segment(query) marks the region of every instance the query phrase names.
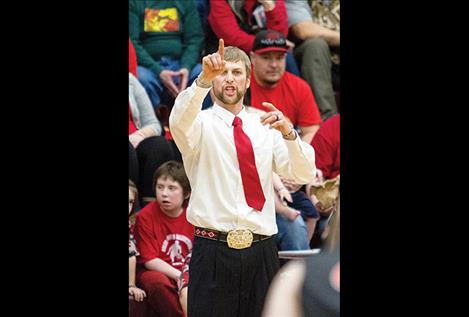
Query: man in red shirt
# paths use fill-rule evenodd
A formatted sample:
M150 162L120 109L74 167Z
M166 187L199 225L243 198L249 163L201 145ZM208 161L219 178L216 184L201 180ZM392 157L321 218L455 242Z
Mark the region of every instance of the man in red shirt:
M316 166L319 170L320 169L325 180L334 178L340 174L340 114L336 114L324 122L324 123L318 131L311 143L311 144L315 150Z
M285 36L281 33L274 30L266 30L260 32L256 35L250 56L252 65L251 80L251 85L245 96L244 103L264 111L270 111L261 104L265 102L274 103L285 116L299 131L299 135L304 142L310 143L321 123L320 113L309 85L302 79L286 71L286 53L288 49ZM306 249L310 246L308 242L314 233L318 214L308 197L301 190L302 185L297 184L290 179L281 178L284 189L291 193L293 201L288 202L288 206L301 211L303 220L287 217L281 211L282 206L277 204L277 223L279 230L276 240L282 250L295 250ZM307 231L303 230L306 224Z
M311 143L314 135L319 128L321 121L320 113L309 85L302 79L286 71L286 53L288 49L285 36L281 33L274 30L267 30L259 32L256 36L253 47L250 53L251 61L253 70L251 74L251 85L249 90L245 97L244 103L267 112L270 110L262 106L262 102L267 102L275 104L280 111L287 117L294 126L300 130L300 135L302 140L307 143Z
M255 34L259 30L263 28L272 29L282 32L286 36L288 33L288 20L284 0L275 1L269 0L252 0L230 1L210 0L210 10L208 19L210 26L217 38L223 38L226 45L235 46L248 53L252 50ZM265 21L255 21L254 12L258 5L265 15ZM209 52L215 51L218 46L218 40L213 39L213 47ZM209 43L212 39L208 39Z
M338 177L340 174L340 114L335 114L324 122L312 140L311 144L315 150L315 157L319 183ZM322 235L328 223L329 216L336 207L335 204L329 207L323 206L323 203L319 203L317 196L312 193L310 186L307 186L306 192L310 194L313 202L317 210L320 212L321 216L317 227L316 236L313 240L312 245L321 246L322 242Z
M169 161L159 167L155 172L154 183L157 200L147 205L137 214L135 228L135 237L140 254L138 260L137 284L146 291L148 302L157 316L169 316L182 317L186 314L187 300L187 280L181 283L182 273L186 268L194 240L194 226L186 220L186 203L191 193L190 184L181 162Z
M284 0L210 0L210 10L208 18L209 25L206 31L206 44L205 53L212 53L216 51L218 47L218 39L223 38L226 45L235 46L239 48L248 54L252 49L256 33L264 29L271 29L276 30L288 36L288 22L287 13ZM293 55L291 51L287 53L287 69L296 75L300 77L300 71ZM295 45L289 41L289 45L292 49Z

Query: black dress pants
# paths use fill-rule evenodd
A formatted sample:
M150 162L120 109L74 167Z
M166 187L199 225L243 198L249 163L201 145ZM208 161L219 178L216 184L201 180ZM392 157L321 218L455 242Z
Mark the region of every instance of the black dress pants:
M270 284L279 267L278 253L275 241L271 238L266 240L255 242L249 248L238 250L229 248L226 242L215 241L199 237L195 237L190 266L190 270L188 294L188 317L257 317L261 315L266 294Z

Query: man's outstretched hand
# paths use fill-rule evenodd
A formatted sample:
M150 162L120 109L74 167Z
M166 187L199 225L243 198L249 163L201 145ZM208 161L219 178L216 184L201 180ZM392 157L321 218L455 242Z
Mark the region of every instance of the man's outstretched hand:
M266 102L262 102L263 106L268 108L270 111L260 117L261 121L261 124L265 125L269 124L270 128L273 128L281 132L284 137L287 136L286 138L292 140L296 139L296 133L291 133L293 129L290 123L285 117L282 112L277 109L273 104Z
M224 59L224 40L220 38L219 43L218 51L216 53L210 54L206 56L202 59L202 71L198 79L198 84L203 87L207 87L211 85L212 82L217 76L222 74L225 70L226 61Z

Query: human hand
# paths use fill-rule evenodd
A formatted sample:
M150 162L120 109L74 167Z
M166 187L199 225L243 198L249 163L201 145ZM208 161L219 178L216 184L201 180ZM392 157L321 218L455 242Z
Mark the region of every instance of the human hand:
M226 61L224 59L224 40L220 38L219 43L218 51L216 53L205 56L202 60L202 71L198 79L198 83L202 86L210 86L212 82L217 76L222 74L225 70Z
M184 316L187 316L187 297L188 289L186 286L181 292L179 296L179 300L181 305L182 311L183 309Z
M324 178L323 173L320 169L316 168L316 174L315 181L317 184L321 184L324 183Z
M146 296L146 295L145 291L133 285L129 285L129 295L132 295L137 302L141 302Z
M186 89L189 77L189 70L186 68L182 68L179 70L180 78L181 76L179 83L179 88L178 86L179 92L180 92Z
M133 147L136 148L139 144L139 143L145 139L145 135L141 132L139 131L135 131L135 132L129 135L129 140Z
M180 90L179 89L175 84L173 80L173 77L180 76L180 71L162 70L159 76L163 85L167 88L169 92L173 97L177 97L177 94L178 96Z
M294 180L287 178L282 177L281 180L284 185L289 192L295 192L299 190L302 186L302 185L297 184Z
M295 46L295 44L287 39L286 41L286 45L287 45L289 51L293 51L293 50Z
M182 293L180 292L188 286L188 270L181 272L177 280L177 284L178 292L180 294Z
M316 210L322 215L330 215L335 209L335 204L330 206L326 208L323 207L321 203L322 202L318 202L315 206Z
M301 212L297 210L290 207L287 207L287 208L283 213L284 216L289 220L293 222L301 213Z
M330 214L335 208L335 204L332 205L327 208L324 208L321 203L316 196L317 195L312 194L310 198L315 208L321 215L326 216Z
M277 191L278 193L279 198L282 204L286 206L287 205L287 201L291 203L292 203L292 198L290 192L284 187Z
M263 125L269 124L271 128L273 128L281 132L284 136L288 135L290 140L296 139L296 133L292 132L293 128L286 119L281 111L278 110L273 104L266 102L262 102L262 105L266 107L272 111L268 112L260 117L261 123Z
M275 2L272 0L258 0L259 3L264 7L264 11L267 12L273 10L275 7Z

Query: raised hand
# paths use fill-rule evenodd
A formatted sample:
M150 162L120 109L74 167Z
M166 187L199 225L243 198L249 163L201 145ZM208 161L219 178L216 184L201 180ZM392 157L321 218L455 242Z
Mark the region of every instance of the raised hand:
M283 113L276 108L273 104L267 102L263 102L262 105L268 108L270 111L260 117L262 125L270 124L270 128L273 128L281 132L283 136L288 135L290 139L296 139L296 133L291 133L293 128L286 118L284 117Z
M219 43L218 51L216 53L205 56L202 60L202 71L198 79L198 83L203 86L209 86L211 83L217 76L222 74L225 70L226 61L224 59L224 40L220 38Z

